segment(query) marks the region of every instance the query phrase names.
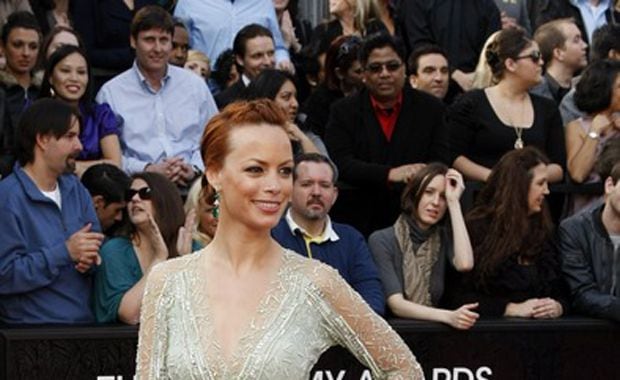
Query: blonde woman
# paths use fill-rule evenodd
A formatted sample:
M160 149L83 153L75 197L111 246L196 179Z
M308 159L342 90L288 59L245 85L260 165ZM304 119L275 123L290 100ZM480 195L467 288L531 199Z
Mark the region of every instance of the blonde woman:
M217 227L218 221L215 203L215 194L210 186L205 187L202 179L197 179L189 190L184 207L186 214L190 214L191 210L195 210L196 218L195 228L192 234L192 238L200 247L204 247L211 242L215 233Z
M197 50L189 50L187 60L184 66L184 68L191 71L200 76L206 80L210 78L211 70L210 59L203 53Z
M483 89L491 86L496 84L497 80L493 76L492 70L487 61L486 54L488 47L495 39L499 32L499 30L489 36L485 42L478 61L476 68L474 72L474 77L472 85L472 89Z
M320 25L314 30L310 44L310 46L328 46L338 37L342 35L357 35L362 37L379 32L388 32L388 30L381 20L381 11L377 2L379 0L330 0L329 3L330 14L334 17L332 21Z

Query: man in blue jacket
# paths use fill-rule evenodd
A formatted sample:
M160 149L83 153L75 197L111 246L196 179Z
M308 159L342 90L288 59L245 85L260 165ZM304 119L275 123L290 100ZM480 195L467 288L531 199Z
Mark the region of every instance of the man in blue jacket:
M52 99L44 99L36 102L24 113L19 123L18 161L12 174L0 182L0 294L0 322L14 324L73 323L89 323L94 321L90 306L91 283L90 268L99 261L98 251L103 238L90 195L73 173L76 158L82 148L79 138L80 118L78 111L65 102Z
M348 225L331 222L328 213L336 200L338 191L335 185L337 178L337 169L330 159L317 153L309 153L296 156L293 177L293 189L290 207L280 222L272 231L272 236L283 246L311 258L317 259L337 269L342 277L347 281L378 314L383 315L385 307L385 301L378 272L364 238L357 230Z

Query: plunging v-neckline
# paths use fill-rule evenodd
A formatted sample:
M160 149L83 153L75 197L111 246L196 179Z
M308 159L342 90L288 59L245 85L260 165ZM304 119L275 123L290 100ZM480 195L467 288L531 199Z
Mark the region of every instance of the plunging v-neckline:
M220 337L216 334L214 315L211 311L209 298L205 296L205 313L204 336L209 337L207 341L200 339L206 356L212 358L207 361L210 371L221 370L228 375L241 376L250 352L264 336L275 317L278 313L273 311L280 308L285 290L281 280L285 274L287 257L285 252L283 252L280 265L274 277L270 280L266 291L260 298L252 317L242 324L242 332L226 353L222 346ZM205 278L205 282L210 280Z

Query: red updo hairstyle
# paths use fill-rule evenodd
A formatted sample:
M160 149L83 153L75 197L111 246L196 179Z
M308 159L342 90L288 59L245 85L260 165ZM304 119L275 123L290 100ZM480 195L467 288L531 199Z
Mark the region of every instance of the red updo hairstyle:
M232 131L236 128L248 125L256 125L263 124L270 125L281 128L286 132L286 125L288 118L283 109L271 100L265 99L257 99L259 100L237 102L230 104L210 120L206 127L201 140L201 155L206 168L211 168L217 170L222 168L225 158L229 154L230 146L229 140Z

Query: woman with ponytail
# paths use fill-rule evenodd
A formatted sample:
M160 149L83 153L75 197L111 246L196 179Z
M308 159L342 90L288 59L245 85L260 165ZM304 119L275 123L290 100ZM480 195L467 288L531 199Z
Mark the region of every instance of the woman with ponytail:
M547 166L549 183L562 180L564 163L566 158L563 129L559 112L555 104L542 97L528 93L528 90L540 82L543 63L538 45L521 30L515 29L501 30L489 45L486 52L486 59L493 75L493 85L483 89L473 90L465 94L450 107L448 114L452 152L452 165L464 175L466 179L485 182L488 178L492 168L506 152L528 146L534 146L547 154L552 162Z

